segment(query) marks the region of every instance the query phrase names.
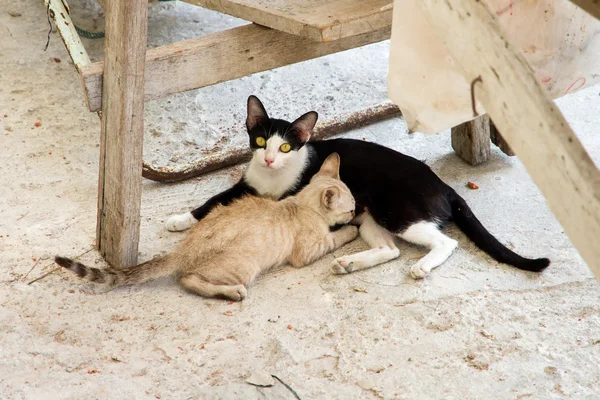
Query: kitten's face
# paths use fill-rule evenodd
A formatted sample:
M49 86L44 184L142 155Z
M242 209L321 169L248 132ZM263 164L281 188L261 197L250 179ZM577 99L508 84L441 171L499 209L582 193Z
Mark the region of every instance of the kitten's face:
M313 176L309 184L304 190L311 191L315 191L319 198L320 207L330 226L349 223L355 217L355 200L349 188L340 180L339 173L340 158L337 153L333 153L324 161L319 172Z
M331 181L326 189L321 193L322 204L326 211L329 225L343 224L347 224L351 222L355 215L355 201L350 191L344 183L340 180L334 180L330 178L323 178Z
M248 113L246 123L249 136L249 143L253 153L253 161L267 170L279 170L284 168L296 158L298 152L310 138L310 134L316 123L318 117L316 112L310 112L302 116L292 123L282 120L269 118L261 102L255 96L250 96L248 100Z

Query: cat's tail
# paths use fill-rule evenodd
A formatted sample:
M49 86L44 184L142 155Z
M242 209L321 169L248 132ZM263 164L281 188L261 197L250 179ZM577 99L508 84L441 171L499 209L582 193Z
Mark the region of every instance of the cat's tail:
M169 255L156 258L133 267L122 269L118 269L111 267L102 269L86 266L83 264L64 257L56 256L55 261L57 264L71 271L80 277L89 281L110 286L130 285L143 283L161 277L173 274L175 270L169 261Z
M521 256L510 250L496 239L481 223L476 217L464 199L454 192L451 199L451 209L453 219L456 224L466 235L471 240L482 250L499 262L505 263L513 266L519 269L536 272L540 272L550 265L550 260L547 258L529 259Z

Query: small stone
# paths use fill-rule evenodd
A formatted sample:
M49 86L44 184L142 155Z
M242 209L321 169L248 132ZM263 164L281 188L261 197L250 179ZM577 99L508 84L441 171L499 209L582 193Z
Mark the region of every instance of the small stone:
M358 386L365 390L370 390L374 387L374 383L368 378L366 378L359 380L357 383Z
M252 372L251 376L245 381L253 386L268 387L273 386L274 380L270 374L263 370L259 370Z
M548 366L544 368L544 372L549 375L553 375L557 373L558 371L556 367L550 366Z
M484 329L482 329L480 333L481 333L481 335L487 338L494 339L495 339L494 335L490 333Z

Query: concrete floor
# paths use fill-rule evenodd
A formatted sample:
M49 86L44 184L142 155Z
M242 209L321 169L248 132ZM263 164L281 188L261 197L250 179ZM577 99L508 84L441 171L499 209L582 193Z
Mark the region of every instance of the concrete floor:
M482 221L499 239L523 255L550 257L552 266L539 276L496 263L476 248L453 225L446 230L461 246L450 259L422 282L406 277L409 268L425 251L401 242L401 258L380 267L347 276L332 276L327 268L334 254L304 269L280 268L258 279L244 302L235 304L191 296L169 280L110 291L82 283L65 272L57 272L33 284L26 283L53 268L52 255L81 256L83 262L101 267L105 264L94 249L99 129L98 117L86 111L79 80L57 34L53 32L48 52L43 52L48 26L41 0L0 1L0 399L146 399L290 399L294 397L281 383L261 389L244 382L256 369L277 375L304 399L493 399L600 398L600 288L564 233L518 159L507 157L494 148L490 162L473 169L452 154L448 132L437 135L408 135L403 119L393 119L346 135L376 141L426 161L445 180L464 196ZM313 108L325 117L385 100L388 43L382 43L146 104L145 159L170 166L201 157L202 146L214 146L227 131L227 144L245 140L242 129L245 99L251 92L262 97L271 114L296 116ZM243 167L236 167L171 186L144 181L140 253L140 262L174 247L183 235L166 232L163 224L169 215L187 210L234 182ZM152 3L150 14L150 46L161 44L241 24L238 20L177 3ZM600 98L597 86L558 100L559 106L595 160L600 160ZM70 2L81 26L101 31L102 17L90 0ZM336 256L366 248L360 239L335 252ZM102 40L85 42L95 60L101 56ZM467 180L479 184L479 191L465 188Z

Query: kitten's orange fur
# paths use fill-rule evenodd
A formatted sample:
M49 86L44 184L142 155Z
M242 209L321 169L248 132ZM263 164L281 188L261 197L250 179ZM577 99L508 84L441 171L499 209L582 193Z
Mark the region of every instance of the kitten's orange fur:
M190 230L187 236L174 252L131 268L122 270L112 268L100 269L87 267L80 263L61 257L55 258L58 264L91 281L107 284L111 286L137 284L162 276L176 274L181 285L190 291L205 297L223 297L233 300L241 300L247 295L246 286L260 273L269 268L287 263L301 268L357 237L357 227L345 226L331 233L330 226L349 223L354 215L354 199L346 185L339 178L339 154L333 153L324 162L320 170L306 187L296 195L280 201L252 196L247 196L227 206L218 206Z

